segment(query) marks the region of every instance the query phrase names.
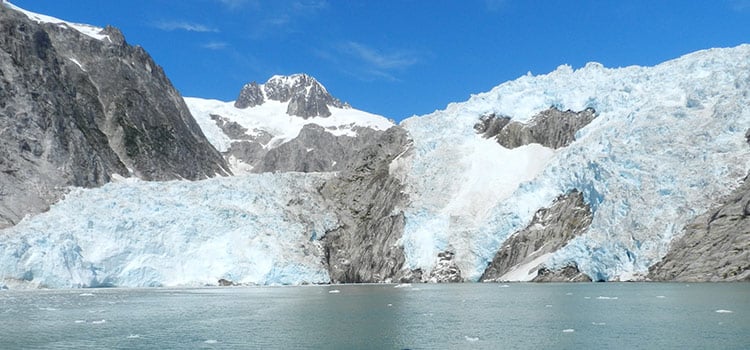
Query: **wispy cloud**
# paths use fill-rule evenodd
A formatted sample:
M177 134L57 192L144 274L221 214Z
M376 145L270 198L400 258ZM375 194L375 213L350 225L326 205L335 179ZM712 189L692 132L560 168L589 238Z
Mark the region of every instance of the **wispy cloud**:
M294 1L291 6L292 10L299 12L319 11L323 9L328 8L329 4L328 1L322 0L307 0L305 1Z
M212 41L201 45L202 48L210 50L220 50L224 49L228 47L228 44L225 42Z
M406 68L417 63L418 59L409 53L396 51L394 52L383 52L364 45L360 43L350 41L343 44L340 48L343 52L360 59L364 62L376 68L385 70Z
M182 21L161 21L156 23L155 22L155 27L162 30L167 31L174 31L178 30L194 32L219 32L219 30L202 24L200 24Z
M419 57L415 52L403 50L379 50L361 43L352 41L347 41L335 47L333 53L326 51L318 50L315 54L319 57L336 65L343 71L364 80L381 80L398 81L396 74L420 62Z

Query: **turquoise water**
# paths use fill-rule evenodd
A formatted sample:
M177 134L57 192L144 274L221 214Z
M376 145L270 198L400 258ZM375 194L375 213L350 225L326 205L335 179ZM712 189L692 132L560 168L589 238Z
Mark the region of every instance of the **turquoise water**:
M750 284L589 283L585 284L500 284L414 285L397 288L392 285L363 285L181 289L112 289L0 291L0 349L9 349L750 349Z

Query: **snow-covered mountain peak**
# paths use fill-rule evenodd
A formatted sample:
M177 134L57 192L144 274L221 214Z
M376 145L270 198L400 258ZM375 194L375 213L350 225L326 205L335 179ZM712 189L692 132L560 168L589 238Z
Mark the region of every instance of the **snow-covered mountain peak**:
M279 75L272 76L264 85L254 82L246 84L242 89L234 105L241 109L262 105L267 101L277 101L287 104L286 114L303 118L320 117L329 117L331 113L329 107L342 108L350 108L349 105L332 96L325 87L313 77L302 73L287 76Z
M32 12L19 7L5 0L2 4L6 7L22 13L32 20L38 23L47 23L56 24L74 29L83 34L98 40L103 40L112 41L107 34L104 28L94 26L86 24L73 23L53 17Z

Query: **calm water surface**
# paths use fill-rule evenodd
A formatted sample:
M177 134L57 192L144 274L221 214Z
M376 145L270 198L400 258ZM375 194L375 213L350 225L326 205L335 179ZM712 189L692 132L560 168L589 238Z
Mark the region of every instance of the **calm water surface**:
M369 285L179 289L109 289L49 291L0 291L0 349L359 349L750 349L750 284L697 284L607 283L603 284L502 284L414 285L398 288L393 285Z

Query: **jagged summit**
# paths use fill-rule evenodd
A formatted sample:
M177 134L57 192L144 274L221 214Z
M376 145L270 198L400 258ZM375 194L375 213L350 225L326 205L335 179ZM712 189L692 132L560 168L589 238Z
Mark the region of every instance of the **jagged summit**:
M241 109L262 105L265 101L270 100L288 103L287 114L301 117L305 119L312 117L329 117L331 113L328 107L345 108L350 108L349 105L332 96L315 78L306 74L295 74L287 76L277 75L271 77L264 85L253 82L247 84L242 88L234 106Z

